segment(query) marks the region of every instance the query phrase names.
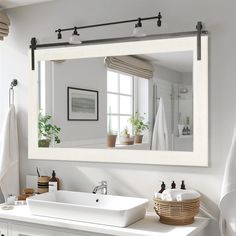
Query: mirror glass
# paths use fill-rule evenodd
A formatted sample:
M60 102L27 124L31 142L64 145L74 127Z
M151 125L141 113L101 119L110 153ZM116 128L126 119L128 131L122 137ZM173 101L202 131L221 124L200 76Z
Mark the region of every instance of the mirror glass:
M39 61L39 71L38 75L39 89L38 146L43 147L66 148L113 149L142 150L183 151L189 152L193 151L193 61L193 51L188 51L177 52L158 53L135 55L58 60L44 61Z

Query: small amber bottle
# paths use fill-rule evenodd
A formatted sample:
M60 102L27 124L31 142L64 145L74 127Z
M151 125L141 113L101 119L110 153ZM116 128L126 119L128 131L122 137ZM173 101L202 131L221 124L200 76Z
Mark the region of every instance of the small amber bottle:
M53 169L52 176L49 180L49 192L54 192L58 190L59 190L59 180L56 176L56 174L54 170Z

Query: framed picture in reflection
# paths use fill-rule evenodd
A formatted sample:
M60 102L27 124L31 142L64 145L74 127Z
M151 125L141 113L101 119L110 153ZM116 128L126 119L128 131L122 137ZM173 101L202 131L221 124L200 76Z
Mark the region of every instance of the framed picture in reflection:
M99 109L98 104L99 96L98 91L86 89L69 87L67 89L67 117L69 121L98 121L99 117Z

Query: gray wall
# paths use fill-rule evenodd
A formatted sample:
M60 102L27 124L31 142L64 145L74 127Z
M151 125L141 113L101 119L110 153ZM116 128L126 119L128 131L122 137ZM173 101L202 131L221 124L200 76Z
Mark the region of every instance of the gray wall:
M97 139L105 139L107 132L107 100L106 96L107 86L107 73L106 68L104 64L104 58L90 58L88 59L72 60L68 60L64 62L60 63L54 63L53 69L54 87L54 98L53 113L54 123L60 127L61 129L60 137L62 142L66 142L82 140ZM95 90L99 92L99 121L67 121L67 87L81 88L84 89Z
M231 139L233 127L236 119L236 109L233 109L236 96L235 89L236 85L235 74L236 64L235 60L236 44L235 16L236 2L232 0L225 1L219 0L198 0L193 1L185 0L174 1L170 0L163 1L159 0L102 0L98 1L88 0L58 0L54 2L8 10L12 22L10 35L4 42L0 42L0 78L1 82L0 91L1 100L0 125L1 125L8 106L7 101L9 84L12 78L19 78L19 83L16 94L19 119L21 153L21 178L22 188L25 184L25 175L29 173L34 174L36 164L50 173L52 168L57 170L58 175L62 180L63 188L85 191L91 191L93 185L102 179L107 179L110 193L147 197L151 200L153 192L159 188L161 179L168 184L174 179L179 184L183 178L186 182L187 187L198 189L203 195L203 200L213 214L217 216L218 210L217 205L219 201L224 166ZM84 163L37 161L27 161L27 118L28 80L29 63L27 55L30 38L34 35L42 40L56 38L54 32L55 28L96 23L157 14L159 10L163 12L163 29L156 28L155 22L143 23L147 33L155 33L194 30L197 21L202 20L210 31L209 54L209 134L209 154L210 164L209 168L135 165ZM133 24L95 29L81 32L81 38L87 39L99 37L105 38L112 36L127 36L132 32ZM64 35L64 39L68 39L69 35Z

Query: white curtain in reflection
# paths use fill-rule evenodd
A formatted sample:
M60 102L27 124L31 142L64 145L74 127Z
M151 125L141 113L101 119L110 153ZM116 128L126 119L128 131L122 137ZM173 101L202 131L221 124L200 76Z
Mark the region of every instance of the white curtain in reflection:
M105 63L107 67L112 69L126 73L132 75L147 79L151 79L153 76L153 68L152 64L145 60L132 56L117 56L115 57L106 57L105 59Z

